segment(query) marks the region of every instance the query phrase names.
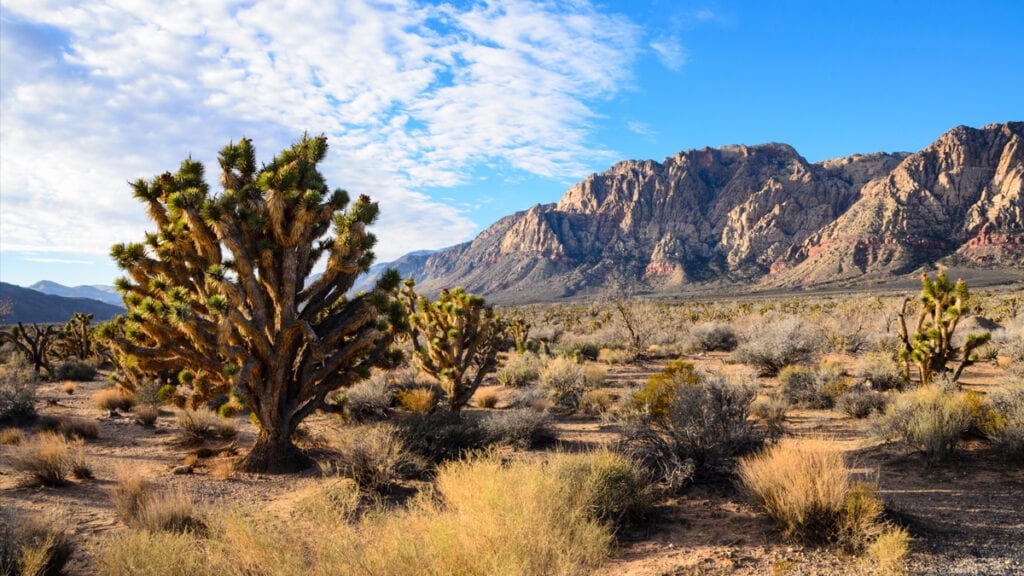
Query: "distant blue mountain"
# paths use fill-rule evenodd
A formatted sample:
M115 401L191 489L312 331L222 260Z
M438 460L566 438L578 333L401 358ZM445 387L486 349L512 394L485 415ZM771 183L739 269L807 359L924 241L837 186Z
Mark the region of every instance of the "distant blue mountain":
M89 298L71 298L47 294L39 291L6 283L0 282L0 324L13 324L18 322L39 323L62 323L67 321L77 312L93 314L95 321L108 320L124 312L123 308Z
M46 294L71 298L86 298L96 300L122 308L124 307L121 295L111 286L95 285L90 286L86 285L70 287L51 281L44 280L27 287L30 289L38 291Z

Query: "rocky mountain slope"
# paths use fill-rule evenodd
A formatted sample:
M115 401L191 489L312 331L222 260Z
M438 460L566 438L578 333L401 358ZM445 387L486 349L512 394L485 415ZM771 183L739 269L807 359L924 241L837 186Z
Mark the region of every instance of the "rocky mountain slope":
M1024 267L1024 200L1024 123L1013 122L976 129L958 126L919 153L857 155L811 164L785 143L685 151L663 161L624 161L571 187L557 204L539 205L499 220L472 241L415 259L419 269L409 269L424 292L458 284L499 301L547 300L623 288L642 291L673 292L739 283L750 287L809 286L872 275L880 277L904 274L921 265L941 260L990 267Z
M87 298L124 308L122 297L112 286L96 285L83 285L72 287L66 286L52 281L42 280L27 287L42 293L69 298Z

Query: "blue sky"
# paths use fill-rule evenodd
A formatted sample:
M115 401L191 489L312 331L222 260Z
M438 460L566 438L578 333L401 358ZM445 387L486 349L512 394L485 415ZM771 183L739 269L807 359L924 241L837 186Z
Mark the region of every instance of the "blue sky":
M859 152L920 150L953 126L1024 120L1024 3L917 1L567 1L419 2L413 0L324 2L317 0L159 2L147 0L3 0L0 22L0 280L25 285L44 278L67 284L111 284L119 273L107 255L111 243L139 240L150 226L140 205L131 198L127 181L175 169L187 154L205 162L214 177L216 152L233 138L252 137L263 162L305 132L328 134L332 149L323 168L330 185L380 200L382 216L375 228L381 262L414 250L442 247L470 239L500 217L539 203L555 202L575 182L622 159L662 159L684 149L738 143L787 142L812 162Z

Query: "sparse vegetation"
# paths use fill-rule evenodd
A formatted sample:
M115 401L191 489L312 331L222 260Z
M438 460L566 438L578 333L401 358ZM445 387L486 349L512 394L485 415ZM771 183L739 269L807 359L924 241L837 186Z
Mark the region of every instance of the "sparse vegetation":
M814 367L794 366L787 366L779 372L778 378L782 393L782 397L791 404L807 408L820 409L829 409L834 405L836 397L845 392L849 387L849 382L838 365L830 363L824 363Z
M801 318L794 316L785 316L780 318L772 317L763 317L756 327L756 331L740 344L734 354L738 361L753 366L761 376L774 376L785 366L810 363L816 348L816 338L813 329Z
M855 387L844 393L837 398L835 402L837 409L854 418L861 419L866 418L874 413L879 413L884 411L886 404L886 399L884 394L878 391L864 387Z
M873 426L876 434L884 439L901 441L908 446L921 451L929 461L943 459L953 453L961 437L972 425L972 417L967 393L932 384L899 394L886 409L884 413L873 419Z
M134 395L118 388L108 388L99 391L93 394L92 399L95 406L103 411L111 413L121 411L127 412L133 408L135 404L135 400Z
M5 520L0 519L0 574L8 575L57 576L64 573L64 568L73 554L75 547L65 527L66 522L63 518L37 515L26 515L19 518L10 527Z
M200 444L213 440L224 440L234 438L238 430L232 421L221 418L215 413L207 409L191 410L186 409L179 412L175 418L179 429L179 440L185 444Z
M718 322L706 322L695 326L690 330L690 335L693 340L694 347L699 350L708 352L713 351L734 351L738 345L738 338L735 331L731 325Z
M494 443L511 445L524 449L530 449L552 443L555 439L555 435L551 427L551 417L546 413L524 408L510 410L492 413L481 419L480 424L489 442Z
M22 423L32 419L36 416L35 405L36 389L39 379L38 375L24 358L25 357L15 354L8 363L0 366L0 423Z
M1008 382L1003 389L992 394L991 399L993 417L983 427L983 431L989 436L997 450L1009 458L1019 460L1024 460L1024 378L1013 382Z
M403 438L397 429L390 425L373 425L342 431L335 435L331 443L337 453L334 463L338 474L353 479L360 488L377 493L384 493L390 491L392 485L397 481L417 473L424 466L408 449Z
M81 440L68 441L62 435L49 432L40 432L12 447L10 460L15 470L26 474L29 485L60 486L66 483L69 477L87 478L92 475L86 463Z
M96 378L98 372L96 366L92 363L75 359L70 359L58 364L53 373L53 377L58 380L81 381L90 381Z
M151 532L167 531L172 532L193 532L200 533L205 530L205 524L196 511L192 498L180 488L164 490L159 490L154 487L152 482L133 472L122 470L117 473L117 484L111 489L110 496L119 517L130 526L146 529Z
M536 382L540 375L540 369L541 360L536 354L529 352L510 354L509 358L495 371L495 378L500 385L513 388L519 388Z
M150 404L136 406L134 410L135 420L138 424L147 427L153 427L158 419L160 411L158 406Z

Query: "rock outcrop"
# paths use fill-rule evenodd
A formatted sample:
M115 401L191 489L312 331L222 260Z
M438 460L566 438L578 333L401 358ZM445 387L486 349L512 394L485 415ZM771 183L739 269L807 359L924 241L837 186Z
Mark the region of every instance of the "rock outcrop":
M956 127L920 153L870 154L809 163L787 144L732 146L685 151L663 161L624 161L571 187L557 204L539 205L499 220L472 241L430 254L413 274L424 292L458 284L499 301L547 300L606 290L611 286L656 291L676 291L725 282L761 286L813 285L871 274L880 276L905 273L920 265L944 259L998 267L1024 266L1024 233L1022 191L1024 176L1024 122L974 128Z

